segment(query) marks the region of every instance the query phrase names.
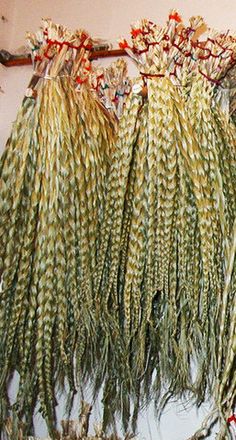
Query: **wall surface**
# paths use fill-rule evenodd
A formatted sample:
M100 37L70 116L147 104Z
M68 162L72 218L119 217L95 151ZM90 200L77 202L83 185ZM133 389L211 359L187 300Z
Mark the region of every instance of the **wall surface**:
M210 26L220 29L234 28L236 19L236 7L235 0L158 0L50 0L1 0L7 9L6 13L8 16L10 31L10 48L14 49L24 43L25 30L35 30L39 24L41 17L50 17L57 22L60 22L72 28L79 27L84 27L94 35L104 37L110 40L114 40L121 35L126 35L129 30L130 23L145 17L157 22L161 23L165 20L168 13L171 8L178 8L185 19L193 15L202 15Z
M0 18L2 14L8 20L0 21L0 47L11 51L15 51L24 44L24 37L27 30L35 31L40 24L41 17L49 17L72 28L81 27L86 29L94 36L103 37L114 43L121 36L127 37L130 24L140 18L147 17L155 22L164 23L171 8L177 8L185 20L192 15L202 15L210 26L221 30L236 28L236 0L131 0L9 0L1 0L0 7ZM182 405L181 402L175 402L168 406L158 426L152 408L141 415L139 424L140 440L186 440L198 427L207 412L207 407L202 408L199 413L189 404ZM4 93L0 93L0 150L3 150L7 138L10 133L12 123L15 117L31 74L31 67L22 67L6 68L0 65L0 85ZM45 427L39 416L37 422L38 435L46 435ZM63 401L61 401L59 411L61 419L63 413ZM97 407L96 416L98 418L102 408ZM132 76L136 72L132 66L130 70ZM105 60L102 64L108 64L110 60Z

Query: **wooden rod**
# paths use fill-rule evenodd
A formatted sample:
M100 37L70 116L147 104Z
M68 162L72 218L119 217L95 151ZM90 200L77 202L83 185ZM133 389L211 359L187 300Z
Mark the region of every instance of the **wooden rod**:
M127 54L125 50L123 49L115 49L111 50L104 50L96 51L96 50L92 52L90 56L90 60L93 60L99 58L112 57L127 56Z
M103 50L93 51L90 56L89 59L91 60L95 60L99 58L113 57L126 56L127 54L125 50L121 49L115 49L113 50ZM23 57L19 57L13 58L5 62L1 63L7 67L17 66L30 65L32 64L31 56L30 55Z
M32 61L30 56L20 58L20 57L10 59L10 60L1 63L7 67L17 66L30 65L32 64Z

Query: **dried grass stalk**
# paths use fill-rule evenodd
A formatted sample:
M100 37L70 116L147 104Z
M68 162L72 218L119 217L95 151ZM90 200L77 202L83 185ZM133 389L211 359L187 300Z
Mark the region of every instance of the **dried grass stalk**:
M135 61L142 74L127 100L123 116L120 122L117 147L108 182L108 191L96 277L96 294L101 324L105 363L117 356L111 371L103 369L103 374L107 381L107 401L111 395L124 402L122 408L114 401L111 412L120 411L126 424L130 416L130 399L135 402L134 423L139 405L145 404L154 396L159 413L170 398L187 396L199 404L210 396L214 398L226 418L230 410L225 411L223 395L216 397L215 389L223 363L217 354L220 346L225 353L223 364L227 360L224 379L229 385L231 410L235 396L231 365L235 362L234 320L224 288L230 250L231 233L235 218L235 129L227 120L218 106L213 103L214 90L229 67L230 57L225 57L223 62L218 54L224 45L226 55L236 49L235 41L229 36L212 32L209 40L202 45L193 37L207 28L200 17L191 18L189 31L184 26L177 11L171 11L168 23L163 28L143 19L132 27L132 47L124 40L122 46ZM145 82L147 102L135 93ZM127 365L126 381L121 375L120 359ZM197 365L197 376L192 375L192 361ZM230 331L230 342L226 348L223 342ZM204 57L205 51L211 54L209 58ZM235 294L231 292L231 301Z
M92 307L93 273L96 262L99 234L105 194L105 184L113 142L113 126L95 99L85 87L78 95L75 81L78 69L83 61L83 54L90 48L88 35L83 31L71 32L46 20L40 33L28 37L33 47L35 73L30 85L33 97L25 97L6 149L1 160L0 216L1 256L1 310L0 339L1 367L0 384L1 424L10 414L13 418L12 438L16 438L20 422L24 420L24 435L32 430L32 421L35 405L39 399L41 412L47 423L50 435L54 438L56 421L55 412L57 389L69 386L69 408L78 383L82 385L88 376L92 379L92 372L88 372L87 364L92 369L96 353L91 349L94 330L94 315ZM11 408L7 398L6 390L15 369L19 373L20 381L15 403Z

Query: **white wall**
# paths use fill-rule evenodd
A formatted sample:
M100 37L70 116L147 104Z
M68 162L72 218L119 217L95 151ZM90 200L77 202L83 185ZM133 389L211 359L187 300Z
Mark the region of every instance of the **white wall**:
M144 16L156 22L163 23L171 8L177 8L185 19L193 15L202 15L210 26L220 29L231 29L236 28L236 0L145 0L42 0L1 0L0 9L0 18L3 14L7 18L7 22L0 22L0 47L13 51L24 44L25 31L30 30L35 31L40 24L41 17L49 17L72 28L82 27L88 30L92 36L99 36L105 38L114 43L119 36L128 36L129 24ZM179 402L171 405L166 411L159 427L157 427L152 408L141 416L139 425L140 439L163 440L185 440L195 431L207 410L204 406L197 417L196 408L185 409ZM0 65L0 85L5 92L0 94L0 149L3 149L22 98L31 74L31 67L18 67L6 68ZM45 428L38 418L38 435L45 435ZM111 60L105 60L105 64Z
M38 26L41 17L50 17L54 20L73 28L78 27L84 27L94 35L107 37L110 40L114 40L121 35L127 35L130 23L140 18L145 17L149 18L157 22L162 22L165 20L170 8L178 8L185 19L192 15L200 15L204 16L209 25L221 29L235 28L236 18L236 9L235 0L158 0L50 0L0 0L7 4L9 19L9 23L13 24L10 42L10 48L12 49L23 44L26 30L34 30Z

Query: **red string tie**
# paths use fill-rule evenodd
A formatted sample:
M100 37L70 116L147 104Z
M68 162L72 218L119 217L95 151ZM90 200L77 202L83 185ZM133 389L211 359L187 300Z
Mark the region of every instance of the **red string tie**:
M200 73L207 79L214 84L219 85L220 85L220 81L218 80L216 80L210 77L199 69L199 73Z
M80 37L80 39L83 43L88 37L89 39L89 35L83 32Z
M47 42L49 46L56 45L62 46L63 44L63 43L56 40L47 39ZM65 42L64 42L64 44L69 44Z
M101 79L104 78L104 74L103 73L97 77L97 79Z
M232 423L232 422L236 423L236 415L234 414L227 419L227 423Z
M169 35L167 34L166 33L163 37L164 42L165 41L169 41L170 39Z
M139 28L137 29L132 29L131 34L133 38L135 38L139 35L143 33L141 29Z
M119 46L120 48L125 50L126 48L130 48L130 46L128 44L127 40L123 40L123 41L119 43Z
M42 61L42 57L38 55L35 56L35 61Z
M169 16L169 20L173 19L174 20L179 23L182 21L182 20L179 14L177 12L174 14L170 14Z
M185 57L191 57L192 53L191 55L191 52L185 52L184 56L185 54Z
M76 82L81 85L82 84L86 82L87 80L87 78L82 79L82 78L78 76L76 79Z
M86 44L88 45L84 45L82 46L86 49L84 50L92 50L93 47L92 44Z

